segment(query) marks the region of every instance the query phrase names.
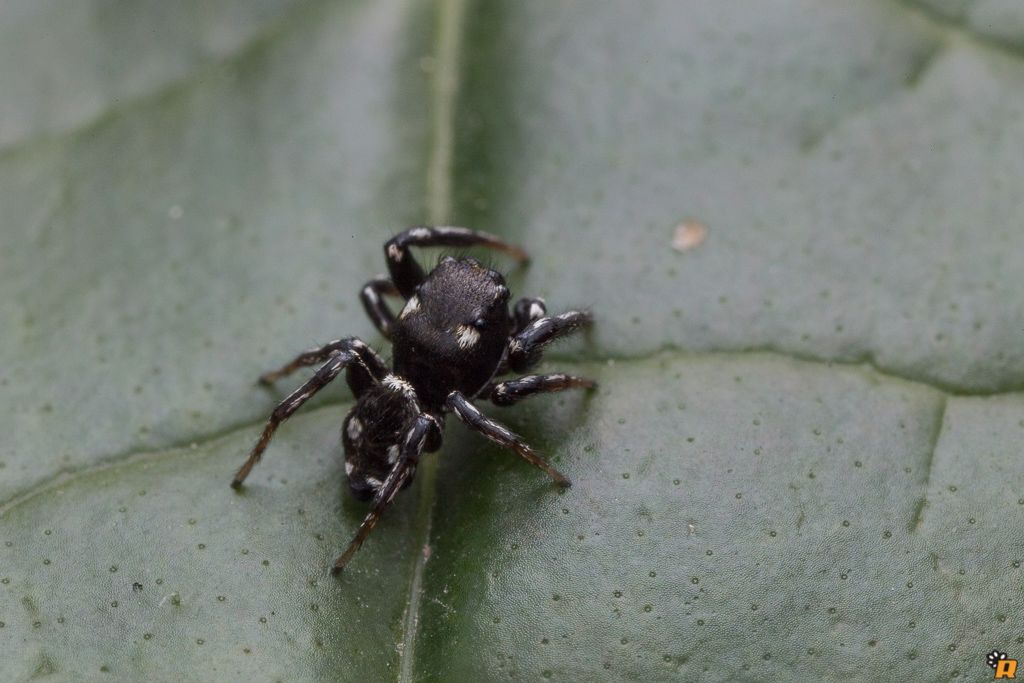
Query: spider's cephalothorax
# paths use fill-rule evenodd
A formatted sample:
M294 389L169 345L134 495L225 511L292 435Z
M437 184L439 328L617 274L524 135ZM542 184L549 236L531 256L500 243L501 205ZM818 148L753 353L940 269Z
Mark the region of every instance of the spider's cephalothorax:
M525 252L489 234L456 227L419 227L401 232L384 245L390 275L373 278L361 291L362 304L380 332L394 344L392 369L361 340L347 337L301 354L281 369L262 375L261 381L267 384L303 366L322 364L311 379L277 405L250 455L231 483L238 488L261 456L277 427L312 396L346 369L346 379L357 400L341 426L346 469L352 494L363 500L374 499L372 507L345 552L334 562L333 571L340 571L363 542L398 491L411 483L421 454L441 447L445 415L451 413L487 438L510 449L545 472L560 485L569 486L569 480L543 460L522 439L502 425L484 416L470 400L477 397L505 407L531 395L577 387L594 388L592 380L561 374L527 375L499 382L494 378L512 372L525 372L540 361L543 346L591 321L588 312L574 311L548 317L543 299L520 299L509 312L509 291L502 276L473 259L446 257L427 275L409 251L410 246L492 247L525 262ZM383 300L384 295L402 296L406 301L397 319Z

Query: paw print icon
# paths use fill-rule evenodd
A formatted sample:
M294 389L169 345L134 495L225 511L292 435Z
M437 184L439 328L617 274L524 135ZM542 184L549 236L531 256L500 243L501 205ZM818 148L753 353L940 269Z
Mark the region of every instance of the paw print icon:
M1007 653L996 650L992 650L986 656L986 661L989 667L994 668L994 679L1016 679L1017 660L1008 658Z

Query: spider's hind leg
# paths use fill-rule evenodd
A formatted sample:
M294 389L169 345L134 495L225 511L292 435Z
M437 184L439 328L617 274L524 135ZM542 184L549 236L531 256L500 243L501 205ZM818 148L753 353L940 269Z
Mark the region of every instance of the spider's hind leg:
M440 428L436 418L426 414L420 414L406 433L404 437L399 455L387 477L376 492L372 508L366 516L343 554L336 559L331 570L334 575L340 572L359 549L397 493L410 482L420 457L428 443L438 438Z

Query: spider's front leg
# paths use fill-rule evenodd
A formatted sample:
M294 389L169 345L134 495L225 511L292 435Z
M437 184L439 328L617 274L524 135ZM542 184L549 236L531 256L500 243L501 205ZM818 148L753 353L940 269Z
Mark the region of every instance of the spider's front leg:
M459 391L454 391L448 396L446 407L468 426L492 441L512 450L532 464L542 470L560 486L569 487L571 483L568 478L544 460L520 437L499 423L485 416Z
M362 522L356 534L342 555L337 558L331 570L334 575L340 572L359 549L397 493L413 473L426 444L432 434L438 439L440 435L440 426L433 416L424 413L419 415L404 436L399 455L387 477L378 490L371 509Z
M496 249L509 255L522 263L528 260L527 254L521 249L485 232L474 231L463 227L441 226L416 226L399 233L385 243L384 249L392 281L403 297L408 298L415 294L416 287L424 281L425 274L422 268L409 251L409 247L415 246L426 247L436 246L457 247L483 246Z

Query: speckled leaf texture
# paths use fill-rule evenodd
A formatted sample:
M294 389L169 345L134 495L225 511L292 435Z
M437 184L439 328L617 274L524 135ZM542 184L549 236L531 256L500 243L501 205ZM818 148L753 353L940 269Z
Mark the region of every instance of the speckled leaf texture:
M313 681L840 681L989 679L984 655L994 647L1024 659L1024 295L1024 7L1010 0L653 0L637 4L610 0L231 0L215 3L11 0L0 12L0 680ZM385 348L356 301L359 285L384 268L380 244L402 226L425 222L473 225L525 246L535 258L525 269L496 257L516 295L543 295L553 311L590 306L597 320L590 333L552 349L543 367L596 377L598 392L541 397L499 414L574 480L562 493L535 470L450 422L448 436L340 579L326 573L367 509L347 495L337 431L352 398L340 382L282 428L242 494L227 486L269 412L294 383L260 389L254 378L309 345L350 334ZM706 239L684 250L672 248L677 225L706 225Z

